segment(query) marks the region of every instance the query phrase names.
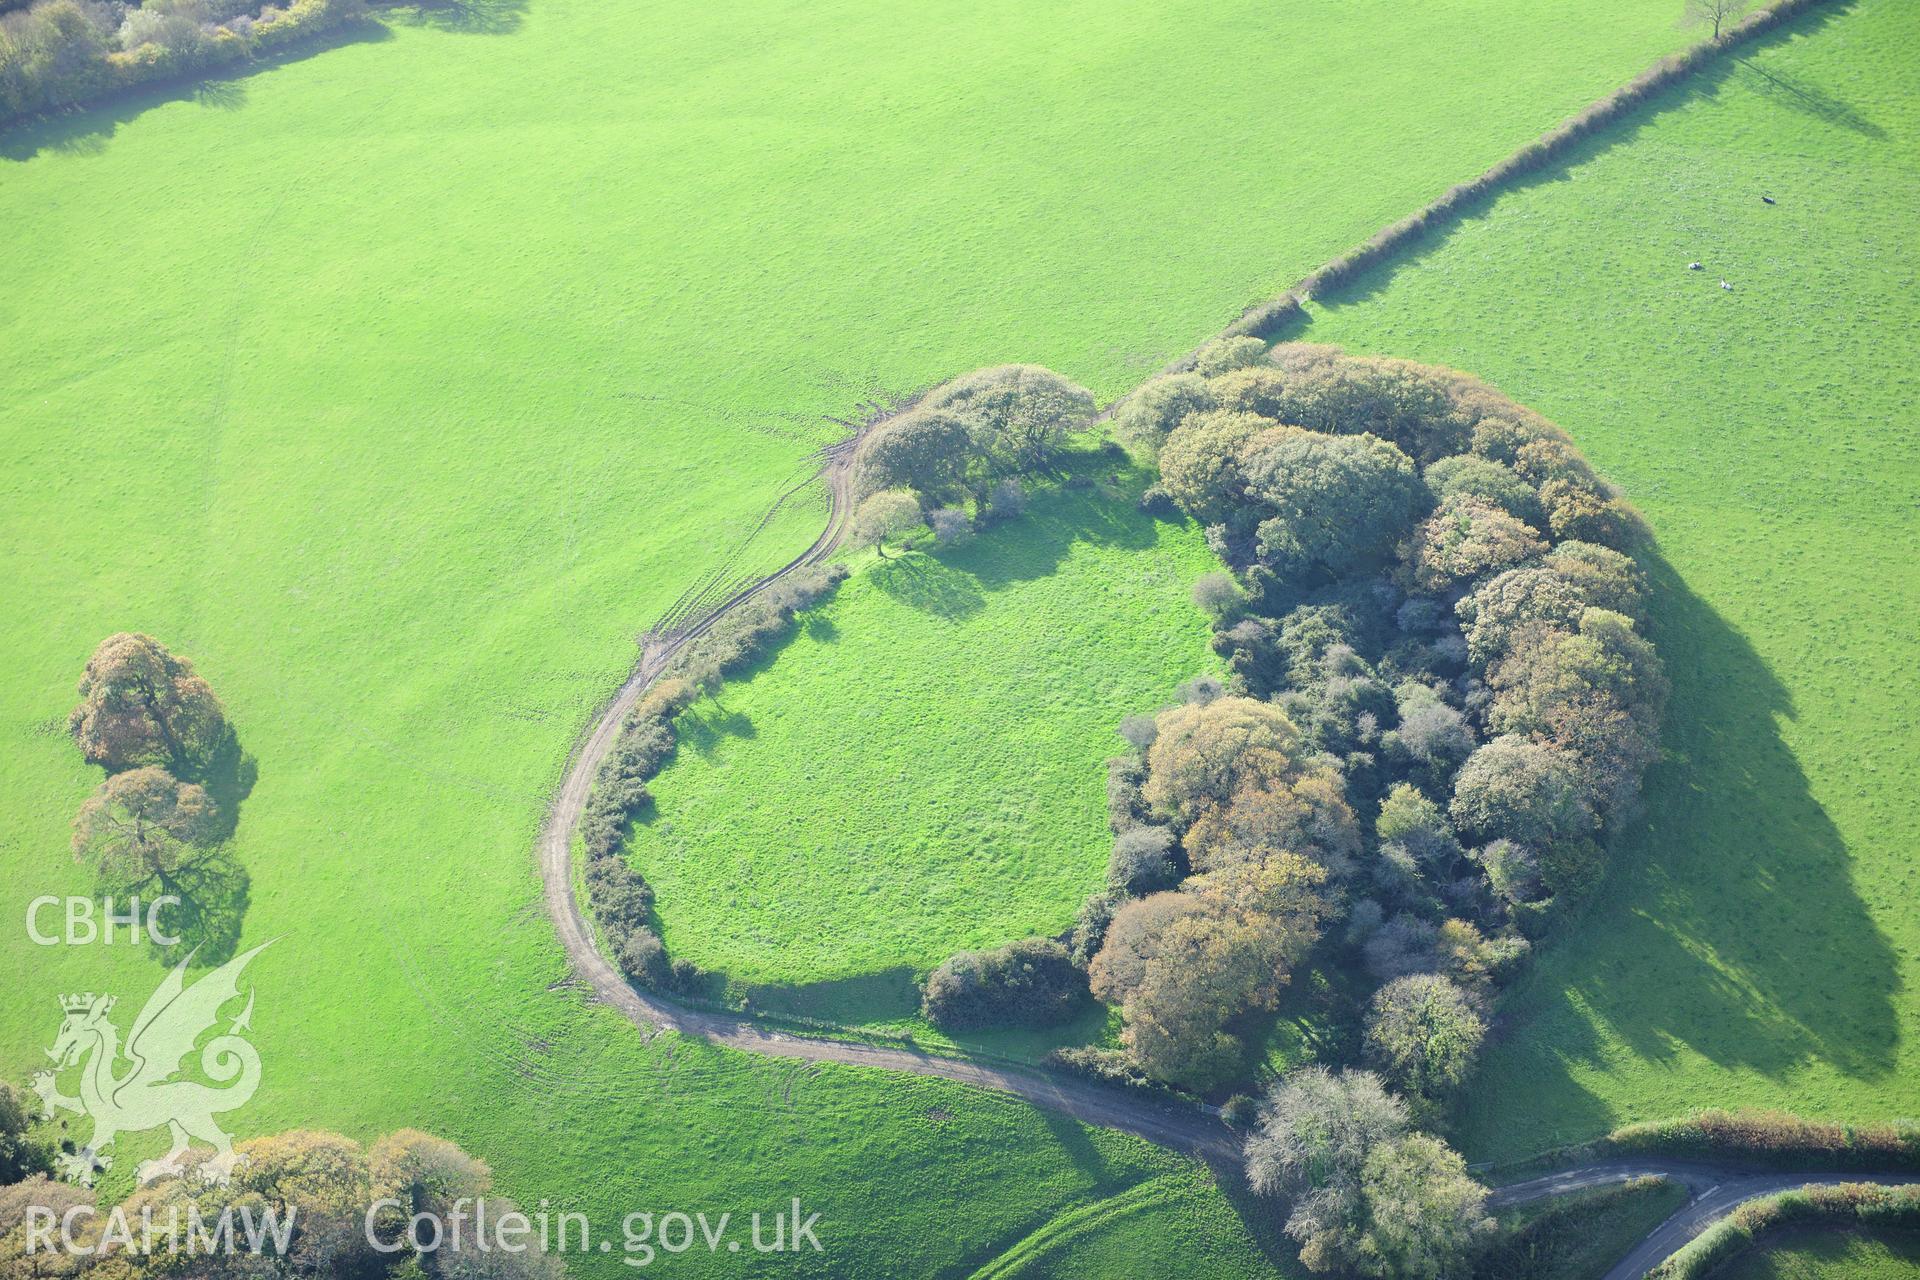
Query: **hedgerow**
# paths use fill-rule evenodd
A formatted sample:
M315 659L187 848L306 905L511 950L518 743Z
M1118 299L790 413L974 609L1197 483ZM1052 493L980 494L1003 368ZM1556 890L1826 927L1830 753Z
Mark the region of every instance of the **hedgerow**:
M1731 1111L1710 1109L1680 1119L1630 1125L1611 1132L1595 1146L1599 1153L1615 1155L1659 1155L1686 1158L1730 1160L1788 1168L1854 1169L1881 1172L1920 1169L1920 1123L1905 1121L1859 1126L1810 1120L1785 1112L1766 1110Z
M1764 1233L1791 1226L1818 1225L1879 1230L1920 1228L1920 1186L1882 1186L1866 1182L1825 1186L1813 1185L1790 1190L1744 1203L1647 1273L1647 1280L1697 1280L1715 1272L1729 1260L1753 1247Z
M39 112L67 107L166 79L205 73L279 51L322 32L338 29L366 17L365 0L295 0L287 6L243 0L149 0L142 6L114 0L38 0L29 7L0 15L0 126Z
M1523 177L1561 159L1576 143L1613 123L1657 93L1685 78L1719 55L1759 36L1824 0L1778 0L1729 26L1717 40L1707 40L1663 59L1636 78L1524 146L1470 180L1453 186L1421 209L1382 229L1362 244L1320 266L1277 297L1249 307L1220 337L1271 337L1303 312L1303 302L1348 282L1427 233L1481 205ZM1194 356L1176 363L1176 367L1190 367Z
M684 645L626 719L612 749L599 768L579 827L588 858L585 879L590 907L615 961L630 980L652 989L685 995L702 993L709 978L690 962L670 959L653 923L653 889L622 857L631 820L652 802L646 783L670 760L677 745L673 722L704 691L711 694L727 676L750 665L789 633L798 613L819 603L848 575L844 566L835 565L792 573L725 614L707 630Z

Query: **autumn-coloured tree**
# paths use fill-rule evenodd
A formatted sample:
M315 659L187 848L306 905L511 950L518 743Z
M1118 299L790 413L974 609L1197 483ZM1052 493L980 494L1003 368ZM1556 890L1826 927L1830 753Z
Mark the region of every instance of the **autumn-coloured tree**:
M1277 706L1242 697L1222 697L1206 703L1189 703L1169 710L1158 716L1158 733L1148 753L1149 774L1142 793L1154 809L1190 822L1215 805L1226 802L1238 788L1271 779L1286 780L1297 772L1293 756L1299 745L1299 732L1291 720Z
M82 700L69 717L69 729L87 760L115 772L145 765L163 765L182 777L193 777L209 765L228 732L223 708L206 681L195 674L190 662L173 654L149 635L119 632L103 641L88 661L77 689Z
M1535 529L1485 498L1458 493L1443 500L1437 510L1420 525L1402 552L1412 584L1422 592L1443 594L1467 588L1473 583L1535 559L1545 552L1546 544Z
M103 884L114 890L141 890L155 885L172 892L174 876L208 854L202 844L216 819L215 807L202 786L181 782L162 768L149 766L111 775L85 803L74 821L72 847L77 859L96 864Z

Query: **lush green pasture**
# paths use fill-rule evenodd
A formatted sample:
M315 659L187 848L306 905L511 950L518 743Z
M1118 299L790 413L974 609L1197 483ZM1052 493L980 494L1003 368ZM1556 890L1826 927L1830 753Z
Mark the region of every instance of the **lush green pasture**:
M1108 848L1103 761L1123 748L1114 730L1123 715L1169 702L1180 680L1217 669L1204 616L1188 599L1191 583L1215 564L1197 527L1156 521L1134 506L1138 484L1102 486L1044 493L1026 514L954 547L872 561L753 679L734 682L683 717L678 759L651 785L657 802L631 842L632 860L659 892L659 911L669 952L748 983L873 985L890 972L903 984L953 952L1065 928L1084 896L1103 884Z
M1170 1280L1191 1276L1255 1280L1259 1277L1305 1275L1273 1219L1257 1219L1250 1225L1236 1219L1228 1200L1244 1201L1245 1191L1216 1183L1206 1170L1196 1168L1141 1183L1105 1200L1077 1205L1051 1220L975 1271L971 1280L1043 1280L1122 1275L1130 1280ZM1262 1254L1247 1228L1269 1246Z
M1769 1237L1765 1246L1734 1261L1721 1273L1721 1280L1912 1280L1920 1275L1920 1237L1909 1233L1867 1234L1851 1231L1805 1230Z
M1677 43L1671 0L1448 0L1414 7L1346 1L914 5L480 0L199 91L152 94L0 137L0 423L0 653L0 851L12 920L32 896L91 888L65 852L68 821L94 782L59 729L87 651L112 630L146 629L195 659L223 696L259 771L234 847L252 875L247 939L280 939L255 965L265 1082L240 1131L319 1123L366 1136L409 1123L444 1132L494 1162L508 1190L610 1213L647 1205L733 1207L800 1192L841 1223L839 1272L917 1274L970 1265L1078 1202L1164 1171L1158 1155L998 1100L913 1081L791 1069L636 1033L573 994L538 901L530 848L571 741L634 657L632 638L695 581L778 564L814 534L818 499L787 503L736 559L734 551L842 417L985 362L1037 359L1115 395L1282 281L1494 158ZM131 948L34 948L15 925L0 940L14 995L0 1009L0 1071L23 1077L55 1033L62 991L146 992L159 970Z
M1898 0L1862 0L1801 21L1491 206L1399 266L1315 307L1304 337L1453 364L1480 374L1559 421L1647 513L1659 539L1657 639L1675 678L1664 762L1650 776L1647 820L1588 919L1546 949L1532 978L1516 991L1464 1119L1466 1141L1481 1156L1514 1156L1628 1121L1710 1105L1776 1105L1840 1119L1912 1115L1920 1101L1920 844L1913 708L1920 689L1920 579L1914 554L1920 481L1920 258L1920 51Z

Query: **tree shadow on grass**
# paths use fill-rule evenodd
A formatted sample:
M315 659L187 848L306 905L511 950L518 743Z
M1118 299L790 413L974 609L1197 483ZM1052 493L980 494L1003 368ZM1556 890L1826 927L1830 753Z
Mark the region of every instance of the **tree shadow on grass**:
M1674 683L1663 740L1664 758L1647 777L1646 817L1622 842L1600 894L1584 913L1542 944L1538 967L1506 998L1495 1043L1460 1120L1470 1147L1505 1159L1594 1135L1625 1119L1648 1119L1728 1101L1709 1093L1657 1098L1646 1113L1623 1116L1576 1078L1577 1074L1682 1064L1681 1054L1697 1054L1729 1072L1777 1079L1812 1062L1826 1063L1855 1080L1884 1080L1896 1070L1898 958L1853 888L1850 854L1778 729L1795 712L1788 692L1746 641L1655 554L1645 557L1653 587L1651 631ZM1874 1114L1825 1117L1870 1121Z
M737 990L752 1012L852 1024L910 1018L919 1010L920 993L910 966L900 965L870 973L804 983L766 983L738 984Z
M874 586L905 605L957 622L983 609L991 593L1055 573L1077 543L1145 551L1159 543L1162 520L1140 510L1134 500L1143 484L1140 472L1120 469L1104 454L1094 454L1103 476L1098 480L1083 471L1034 495L1025 514L991 524L966 542L931 551L913 551L879 563L866 571ZM1081 469L1092 464L1075 459Z
M529 0L425 0L419 4L395 8L396 15L404 15L409 24L465 34L501 35L513 33L523 24Z
M1505 193L1571 180L1572 171L1615 147L1632 142L1644 128L1665 113L1701 99L1711 100L1735 80L1785 109L1810 116L1873 139L1886 139L1886 132L1838 94L1792 74L1762 70L1750 60L1754 56L1816 31L1856 7L1851 0L1809 8L1763 35L1741 45L1738 56L1723 56L1659 92L1615 122L1572 144L1558 159L1466 200L1449 216L1435 219L1382 260L1344 282L1315 295L1314 304L1331 310L1367 302L1383 294L1401 270L1417 266L1442 249L1464 225L1484 220ZM1311 318L1290 310L1285 318L1259 335L1272 342L1300 339Z
M868 570L868 579L880 590L895 600L912 608L952 621L958 621L981 611L986 605L985 593L974 575L949 564L938 555L916 552L908 552L878 563Z
M758 734L751 717L742 712L728 709L724 704L725 690L723 685L718 691L691 706L678 717L674 724L677 748L685 745L704 757L712 755L727 738L751 739ZM737 679L751 678L747 672Z
M225 850L218 851L173 875L167 890L181 900L162 909L157 921L161 935L176 940L169 943L148 942L153 954L163 965L173 966L190 957L195 968L217 965L233 958L250 901L250 874Z
M237 828L242 804L251 793L258 780L258 761L244 751L236 734L229 730L205 768L194 771L185 778L202 786L216 805L215 824L207 843L221 843L231 838Z
M1203 1161L1224 1198L1240 1220L1251 1241L1268 1263L1283 1275L1297 1275L1303 1271L1299 1258L1299 1244L1287 1236L1284 1229L1290 1209L1289 1203L1277 1197L1257 1195L1248 1184L1244 1167L1237 1162L1228 1162L1210 1158Z
M210 109L237 112L248 102L248 80L256 73L352 44L390 40L393 34L384 24L369 17L274 53L212 73L192 74L152 83L83 106L0 128L0 158L23 162L45 151L74 155L102 154L119 127L163 104L188 99Z
M1745 74L1745 83L1758 94L1785 108L1874 139L1886 139L1886 131L1863 113L1834 93L1807 79L1781 70L1767 70L1743 57L1735 57L1735 61Z

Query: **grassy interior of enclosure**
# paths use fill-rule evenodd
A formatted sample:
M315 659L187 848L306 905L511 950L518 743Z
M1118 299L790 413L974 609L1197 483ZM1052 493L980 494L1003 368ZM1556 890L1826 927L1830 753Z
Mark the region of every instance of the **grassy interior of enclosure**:
M1920 1277L1920 1233L1902 1232L1871 1234L1855 1231L1801 1229L1767 1236L1758 1249L1734 1259L1718 1274L1715 1280L1915 1280Z
M1920 481L1920 251L1911 211L1920 205L1920 53L1899 0L1860 0L1810 14L1524 185L1399 263L1316 305L1299 336L1460 366L1556 419L1647 514L1659 540L1654 634L1674 681L1663 760L1649 775L1646 818L1587 917L1543 948L1533 974L1514 991L1462 1119L1466 1146L1478 1157L1514 1157L1636 1120L1712 1105L1770 1105L1855 1121L1913 1115L1920 1100L1920 845L1913 709L1920 686L1920 570L1913 554Z
M914 979L955 951L1065 930L1084 896L1103 885L1109 846L1103 761L1124 748L1114 729L1123 715L1169 703L1180 680L1219 669L1190 585L1216 563L1195 525L1150 518L1134 504L1145 479L1101 454L1082 454L1076 464L1092 487L1039 491L1025 515L990 528L964 544L871 560L760 669L682 715L677 758L650 786L656 801L630 840L631 860L654 886L668 951L752 988L756 1006L857 1021L912 1012Z
M1677 44L1670 0L1457 0L1356 10L1347 1L895 5L494 0L393 19L389 32L191 90L163 90L0 136L0 218L12 247L0 272L0 582L0 740L0 853L11 920L32 896L92 888L65 852L69 819L96 781L60 731L82 661L108 632L146 629L195 661L221 694L259 771L233 850L252 875L246 939L279 939L253 966L264 1082L239 1131L323 1124L365 1137L410 1124L444 1133L495 1164L507 1191L615 1215L636 1206L738 1208L799 1191L825 1211L839 1272L936 1272L1025 1234L1069 1203L1161 1171L1160 1156L1010 1103L919 1081L794 1069L636 1033L574 994L538 899L530 846L570 743L634 657L632 638L694 582L778 564L818 529L818 497L781 506L742 556L731 555L842 417L985 362L1040 360L1114 396L1276 285L1496 157ZM17 927L0 932L17 997L0 1005L0 1072L22 1079L55 1033L63 991L147 992L160 971L133 947L34 947ZM156 1141L126 1137L120 1176Z

